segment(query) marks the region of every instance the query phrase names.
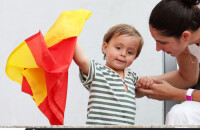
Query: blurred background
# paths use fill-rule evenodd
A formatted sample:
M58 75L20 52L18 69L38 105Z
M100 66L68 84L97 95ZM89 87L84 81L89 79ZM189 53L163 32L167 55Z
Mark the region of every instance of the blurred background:
M0 0L0 46L0 105L0 126L46 126L50 125L47 119L40 111L30 96L22 92L21 91L21 85L16 82L10 80L5 73L5 68L8 56L20 43L40 30L44 36L54 23L62 11L67 11L71 10L84 9L91 11L92 15L86 22L78 39L82 46L85 55L90 59L94 59L103 64L105 63L101 49L104 33L112 26L117 24L124 23L132 25L140 32L144 39L144 45L140 55L130 67L138 76L163 74L163 56L162 52L156 52L155 46L156 46L155 42L151 36L149 29L148 21L150 13L153 8L160 0L143 1L141 0ZM87 90L82 85L79 79L79 70L73 61L69 70L68 92L66 105L64 125L69 126L81 126L85 124L87 113L87 106L89 95ZM162 125L164 121L164 111L163 102L149 99L145 97L136 100L136 125Z

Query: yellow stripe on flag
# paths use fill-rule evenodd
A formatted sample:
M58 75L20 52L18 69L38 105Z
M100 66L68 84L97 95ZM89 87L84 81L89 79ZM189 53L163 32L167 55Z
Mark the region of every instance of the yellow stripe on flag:
M31 87L31 88L33 95L32 97L35 101L37 106L39 106L42 101L46 98L47 94L46 83L45 76L45 72L43 68L37 68L33 69L27 69L23 71L23 74L26 78L28 82Z
M80 33L84 25L84 22L82 21L85 21L91 16L92 12L82 9L78 10L70 11L63 11L53 26L52 26L44 37L45 41L46 41L47 47L50 47L58 43L64 39L70 38L71 37L78 36Z
M7 75L10 79L19 83L22 84L22 81L23 77L22 72L23 72L25 68L39 68L36 63L34 58L30 50L25 41L23 41L10 55L7 61L6 69L5 71Z

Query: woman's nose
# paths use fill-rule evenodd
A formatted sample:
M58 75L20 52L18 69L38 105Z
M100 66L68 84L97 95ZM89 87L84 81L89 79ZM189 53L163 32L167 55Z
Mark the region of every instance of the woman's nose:
M160 43L156 43L156 51L158 51L162 50L162 47L158 44Z

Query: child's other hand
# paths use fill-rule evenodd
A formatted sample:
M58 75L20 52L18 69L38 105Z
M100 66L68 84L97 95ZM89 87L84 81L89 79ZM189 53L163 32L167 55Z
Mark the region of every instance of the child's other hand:
M153 79L149 78L146 76L142 76L142 78L141 76L137 82L136 87L148 89L151 88L149 86L153 84Z

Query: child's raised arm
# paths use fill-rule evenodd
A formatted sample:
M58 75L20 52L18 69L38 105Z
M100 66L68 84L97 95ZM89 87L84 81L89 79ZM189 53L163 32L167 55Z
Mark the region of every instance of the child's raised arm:
M86 57L85 56L83 52L79 42L77 40L76 47L73 59L74 59L75 62L83 72L83 73L88 74L90 65L90 62L88 58Z

